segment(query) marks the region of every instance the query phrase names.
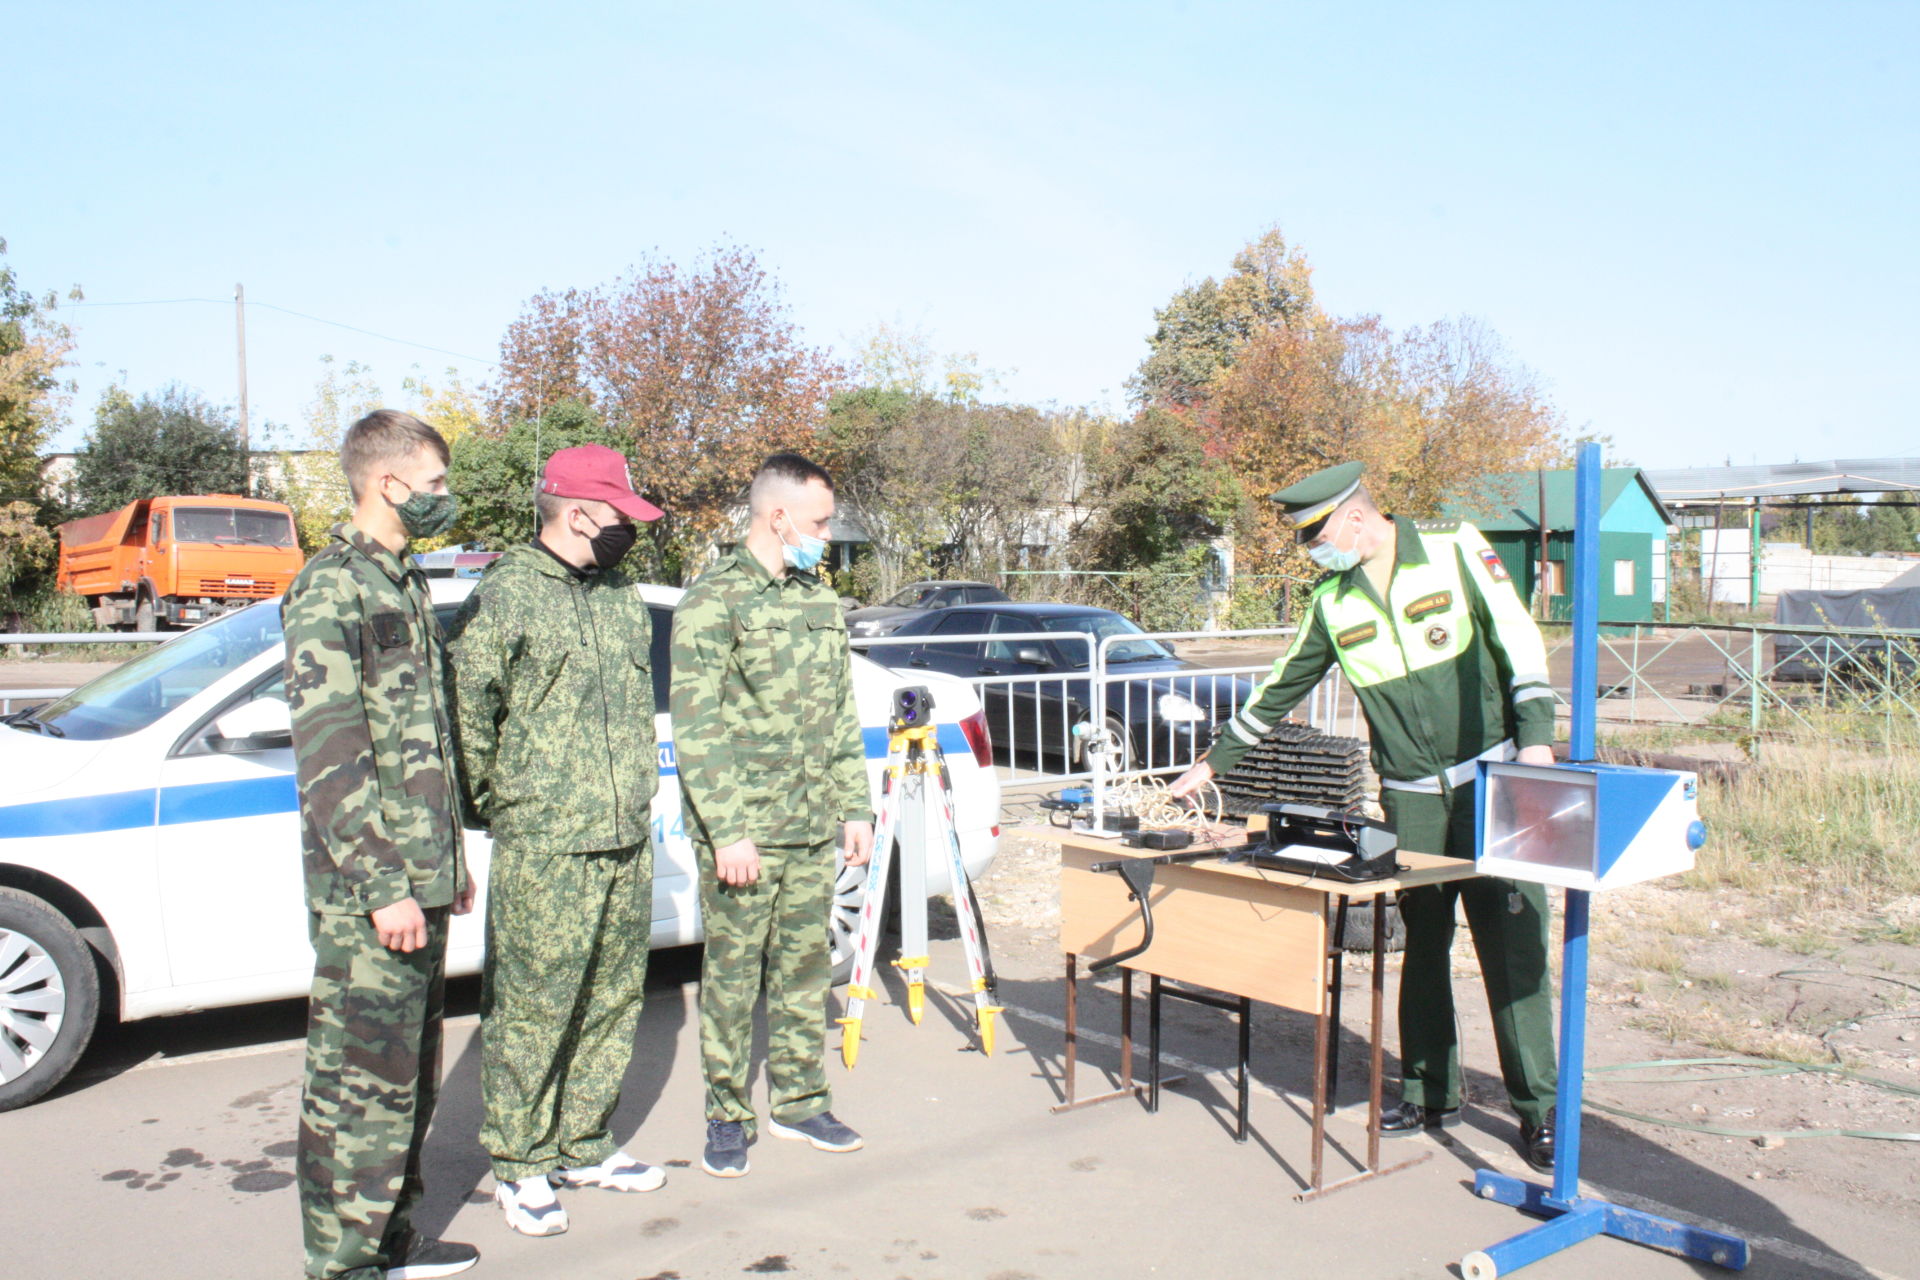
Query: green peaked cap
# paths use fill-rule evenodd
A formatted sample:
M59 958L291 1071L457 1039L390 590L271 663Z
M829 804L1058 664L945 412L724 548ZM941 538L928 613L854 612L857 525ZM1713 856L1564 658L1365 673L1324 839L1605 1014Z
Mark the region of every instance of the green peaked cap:
M1271 494L1270 499L1283 507L1303 540L1309 538L1316 527L1358 488L1364 467L1362 462L1349 462L1323 469Z

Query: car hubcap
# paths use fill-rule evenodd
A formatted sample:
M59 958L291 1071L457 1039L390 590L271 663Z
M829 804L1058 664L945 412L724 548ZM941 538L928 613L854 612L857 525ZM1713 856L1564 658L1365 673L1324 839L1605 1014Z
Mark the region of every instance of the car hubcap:
M865 865L854 867L842 865L839 869L830 917L831 961L836 968L847 962L853 953L868 880L869 867Z
M67 998L61 974L49 954L28 935L0 928L0 1083L11 1082L33 1067L53 1043L64 1020Z

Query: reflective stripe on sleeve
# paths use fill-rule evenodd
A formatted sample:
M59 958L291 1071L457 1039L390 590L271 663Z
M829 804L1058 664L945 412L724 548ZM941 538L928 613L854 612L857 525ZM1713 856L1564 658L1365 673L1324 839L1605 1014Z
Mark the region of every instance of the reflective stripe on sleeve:
M1508 739L1480 754L1450 767L1441 773L1411 780L1381 779L1382 788L1426 794L1441 794L1443 780L1449 787L1458 788L1476 778L1478 763L1483 760L1511 761L1518 754L1513 740Z

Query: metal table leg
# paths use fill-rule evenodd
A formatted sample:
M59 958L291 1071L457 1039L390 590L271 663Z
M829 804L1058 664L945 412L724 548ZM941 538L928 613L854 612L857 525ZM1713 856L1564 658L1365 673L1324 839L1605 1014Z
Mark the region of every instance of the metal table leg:
M1049 1109L1056 1114L1124 1097L1139 1097L1142 1092L1134 1083L1133 1003L1134 974L1131 969L1122 968L1121 1006L1120 1087L1113 1091L1082 1099L1077 1096L1077 1073L1078 974L1077 955L1069 954L1066 958L1066 1025L1064 1035L1064 1100ZM1164 1078L1164 1083L1172 1083L1182 1077L1173 1076Z

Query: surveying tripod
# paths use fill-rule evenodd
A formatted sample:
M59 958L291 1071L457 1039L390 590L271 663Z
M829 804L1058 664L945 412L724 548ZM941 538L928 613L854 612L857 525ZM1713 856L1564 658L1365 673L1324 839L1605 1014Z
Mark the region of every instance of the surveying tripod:
M991 1056L994 1046L995 1016L1003 1010L993 1002L996 985L985 944L983 926L963 862L955 821L951 776L935 732L932 696L923 686L896 690L889 728L889 749L867 883L856 940L852 973L847 992L847 1016L837 1020L843 1027L842 1056L847 1068L856 1065L865 1002L877 998L872 978L896 834L906 791L918 793L923 841L944 836L955 908L967 963L982 1049ZM917 1026L923 1017L925 972L929 962L925 849L902 849L900 900L902 956L892 963L907 977L909 1015Z

